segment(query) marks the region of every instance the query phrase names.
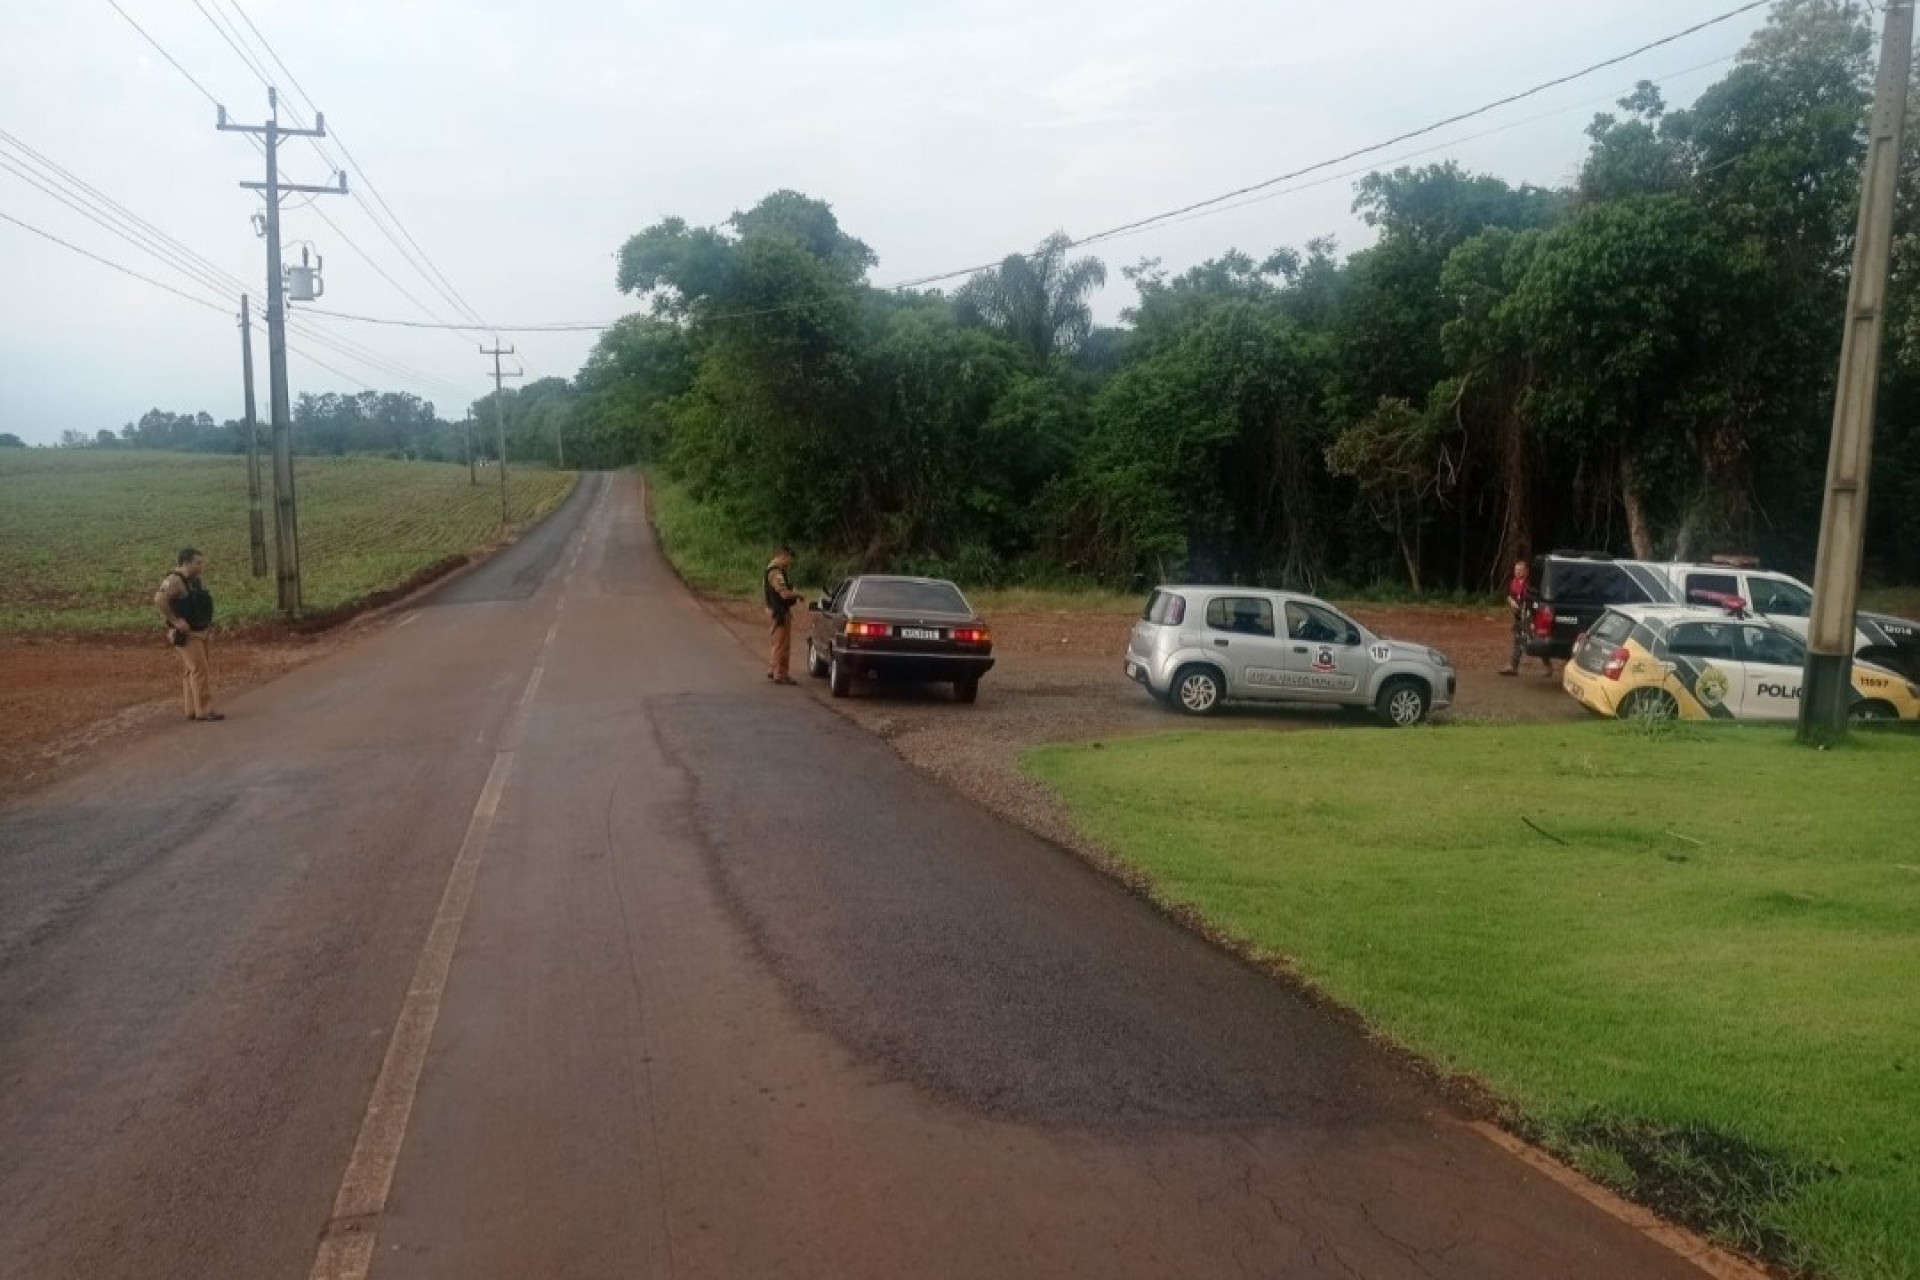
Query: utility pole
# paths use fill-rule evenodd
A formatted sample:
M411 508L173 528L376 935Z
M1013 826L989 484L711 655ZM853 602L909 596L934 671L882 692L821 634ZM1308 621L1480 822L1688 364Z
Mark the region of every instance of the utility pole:
M268 568L260 481L254 375L251 348L251 317L249 296L242 294L239 322L243 353L244 412L248 482L249 529L252 575L257 578L265 576Z
M218 107L218 130L264 136L265 182L241 182L241 187L264 193L268 299L266 314L269 337L270 393L276 526L275 545L279 608L288 615L297 615L301 608L300 568L292 457L290 411L286 363L284 282L280 238L280 201L285 193L344 194L348 188L345 172L339 172L335 186L313 186L281 183L278 168L278 147L282 137L325 137L324 114L316 112L313 129L284 128L277 122L277 90L268 88L270 115L264 125L240 125L229 122L224 106Z
M1900 174L1902 130L1907 104L1914 22L1914 0L1885 0L1886 14L1838 377L1798 734L1801 744L1823 746L1845 737L1852 700L1851 671L1871 465L1872 443L1897 185Z
M509 506L506 446L504 431L504 413L503 378L522 376L524 370L518 370L510 374L502 373L501 356L516 353L513 346L501 347L497 338L491 350L483 346L479 349L481 354L492 356L494 363L494 375L496 386L495 411L499 469L499 478L502 525L508 524L510 519Z
M477 485L477 476L472 437L472 417L470 407L463 419L462 427L465 445L466 459L469 470L470 485Z
M559 470L566 470L564 448L564 413L556 411L554 418Z

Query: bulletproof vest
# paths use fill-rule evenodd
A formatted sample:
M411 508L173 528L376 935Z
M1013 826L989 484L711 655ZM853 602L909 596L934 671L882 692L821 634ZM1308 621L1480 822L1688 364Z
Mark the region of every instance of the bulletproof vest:
M197 578L175 573L181 580L186 592L185 596L172 602L172 608L175 614L188 624L191 631L198 632L205 631L210 627L214 614L214 600L212 595Z
M763 574L763 584L766 607L773 612L776 617L784 617L790 610L790 603L776 590L773 580L778 567L770 564Z

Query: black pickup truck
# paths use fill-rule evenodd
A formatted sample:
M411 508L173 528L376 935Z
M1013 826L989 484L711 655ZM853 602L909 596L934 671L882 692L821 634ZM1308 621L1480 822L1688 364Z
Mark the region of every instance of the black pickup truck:
M1610 605L1678 602L1672 582L1648 566L1632 561L1617 561L1597 553L1559 552L1536 557L1531 565L1530 595L1524 603L1527 630L1526 649L1528 656L1568 660L1577 637L1588 629Z

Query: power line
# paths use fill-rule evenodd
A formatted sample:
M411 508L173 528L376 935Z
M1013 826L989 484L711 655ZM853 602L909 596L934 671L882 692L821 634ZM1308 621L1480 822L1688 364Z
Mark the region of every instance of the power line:
M618 320L600 322L584 321L554 321L493 325L461 325L307 308L306 315L351 322L416 329L500 333L548 333L603 332L617 325ZM1607 102L1608 97L1585 100L1420 149L1396 154L1383 163L1397 164ZM1366 165L1317 178L1313 181L1269 191L1235 203L1196 212L1168 222L1170 226L1240 209L1373 171L1377 165ZM1663 84L1730 62L1737 55L1727 55L1655 78L1650 83ZM750 317L790 310L804 303L717 314L708 318L718 320ZM1108 237L1115 239L1156 229L1147 227Z
M108 4L129 24L178 72L213 105L218 106L218 101L215 96L176 60L167 50L121 7L117 0L107 0Z
M1067 248L1081 247L1206 209L1385 149L1493 111L1604 70L1774 3L1774 0L1749 0L1737 7L1619 55L1592 64L1474 108L1327 159L1181 207L1124 223L1068 242ZM1000 262L991 262L909 280L892 286L896 289L917 288L970 275L999 266Z
M373 220L422 276L455 310L484 327L485 319L465 299L392 209L381 192L335 129L332 140L370 195L412 249L411 255L377 219ZM268 57L285 75L310 108L317 109L315 101L244 9L239 0L226 0L234 12L252 33Z
M0 128L0 142L17 150L30 168L37 167L41 172L24 172L4 154L0 154L0 166L142 251L154 256L195 283L218 295L230 296L247 291L249 286L9 132ZM466 392L447 380L428 374L311 323L300 328L308 339L386 375L458 394ZM304 313L293 313L296 319L305 320Z
M1214 206L1147 227L1138 228L1104 237L1103 243L1240 209L1378 170L1383 165L1398 164L1581 110L1587 110L1612 100L1610 96L1588 99L1413 151L1403 152L1384 160L1322 176L1311 181L1264 192L1230 204ZM1738 55L1730 54L1647 81L1656 85L1663 85L1734 60ZM1729 160L1713 168L1725 167Z
M225 15L216 16L217 0L213 0L215 10L211 10L200 0L193 0L196 9L253 76L267 87L271 86L262 64L244 48L245 39L231 19L222 20ZM315 210L316 214L338 235L345 244L405 298L424 313L438 320L440 316L380 265L379 261L353 240L323 211ZM284 72L311 109L315 106L313 100L292 72L278 56L243 9L236 3L234 8L248 28L259 38L269 57ZM356 191L349 194L368 213L369 219L395 246L406 260L433 286L436 282L408 254L405 248ZM115 3L115 7L158 52L212 102L218 102L159 42L136 23ZM344 169L347 165L337 163L317 138L309 138L317 153L329 166ZM306 121L292 104L287 104L288 113L298 128L306 128ZM356 162L352 162L363 182L372 187ZM250 135L248 141L258 150L264 144ZM477 313L468 312L477 319Z
M378 317L328 310L309 309L307 313L334 319L396 327L464 332L503 333L541 333L596 332L610 328L618 321L594 322L555 321L515 325L459 324L436 323L397 318Z
M227 28L200 0L191 0L195 7L253 76L258 80L263 88L272 88L271 81L254 59L244 50Z
M4 212L0 210L0 219L99 264L193 304L227 316L231 313L225 304L208 301L120 264ZM370 391L377 389L363 381L319 359L304 349L290 343L288 348L310 363L348 382ZM263 325L256 320L253 326L256 331L263 331Z
M0 219L13 224L33 234L130 277L160 289L186 301L226 314L228 309L223 305L207 301L73 244L55 235L0 210Z
M0 168L12 173L30 185L97 224L136 248L153 255L195 282L218 292L224 290L222 281L212 272L195 266L186 255L173 253L136 229L130 230L120 225L114 216L100 212L34 173L21 169L8 157L0 154Z

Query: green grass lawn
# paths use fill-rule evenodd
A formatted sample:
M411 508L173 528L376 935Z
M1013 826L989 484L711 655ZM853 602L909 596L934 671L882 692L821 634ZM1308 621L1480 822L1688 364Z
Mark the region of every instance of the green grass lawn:
M1842 749L1818 754L1794 746L1786 730L1683 728L1655 734L1628 725L1583 724L1189 735L1038 749L1028 767L1063 796L1085 831L1149 877L1164 900L1192 907L1252 950L1282 958L1307 980L1443 1070L1473 1075L1509 1104L1522 1128L1601 1179L1737 1245L1835 1277L1920 1277L1920 844L1913 807L1920 794L1920 738L1858 734Z
M224 623L258 620L275 616L275 579L251 577L244 459L230 456L82 450L0 450L0 631L105 631L154 626L151 597L181 545L196 545L208 555L208 579ZM498 484L470 485L464 465L360 459L297 458L296 477L305 606L310 613L332 609L400 584L431 565L486 547L502 537ZM512 467L509 498L518 525L552 509L571 487L572 474ZM266 480L269 548L273 523L270 480Z

